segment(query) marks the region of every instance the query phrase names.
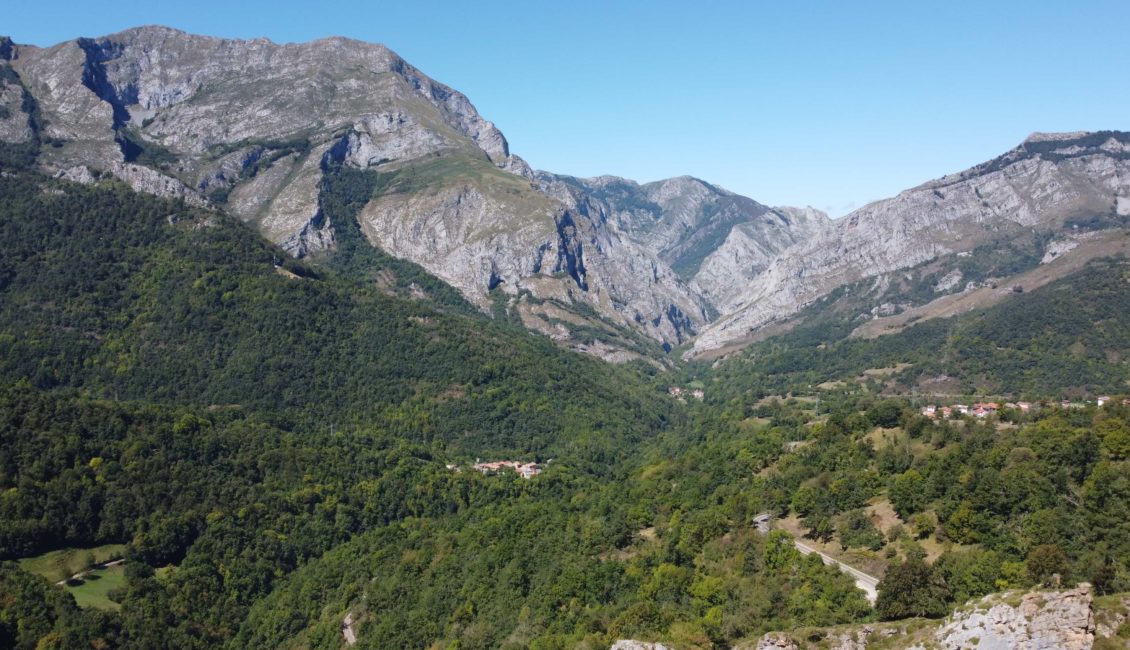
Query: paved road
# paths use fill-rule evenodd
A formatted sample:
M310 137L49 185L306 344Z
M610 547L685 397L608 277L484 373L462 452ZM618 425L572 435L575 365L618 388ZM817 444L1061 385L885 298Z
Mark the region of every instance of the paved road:
M843 572L848 574L854 578L856 586L865 592L867 599L873 606L877 599L877 589L878 579L844 563L837 560L798 540L794 539L794 545L801 554L806 555L817 553L826 565L835 565ZM771 528L772 514L767 512L762 512L755 516L753 520L754 526L763 534L768 534Z
M835 565L843 572L854 578L856 586L865 592L868 600L873 606L877 599L877 589L878 579L833 558L798 540L794 540L794 545L801 554L808 555L814 553L821 557L825 565Z

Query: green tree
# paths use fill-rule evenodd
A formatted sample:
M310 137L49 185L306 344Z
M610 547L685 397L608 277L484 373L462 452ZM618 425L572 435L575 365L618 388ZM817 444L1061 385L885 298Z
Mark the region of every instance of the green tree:
M1102 440L1102 447L1110 458L1116 460L1123 460L1130 459L1130 425L1123 420L1114 418L1102 421L1096 428Z
M937 572L920 557L911 556L904 562L891 565L878 586L878 598L876 604L876 611L881 619L890 620L912 617L943 617L948 611L949 590L942 575Z
M786 531L771 531L765 544L763 565L770 571L779 571L796 564L800 559L800 554L795 547L794 540Z
M1056 576L1062 578L1066 576L1069 567L1068 558L1061 548L1055 544L1044 544L1035 547L1028 553L1025 563L1026 574L1029 580L1035 584L1047 585L1057 580Z
M914 535L916 539L924 539L934 532L936 526L935 517L930 513L923 512L916 514L913 518L912 523Z
M839 530L840 544L843 549L854 547L868 548L872 550L878 550L884 545L884 538L864 511L856 509L849 512L843 517Z
M962 501L947 520L944 528L946 536L950 539L960 544L967 544L977 542L976 530L977 518L969 501Z
M912 468L895 478L890 490L890 498L892 505L901 518L905 521L913 514L924 509L927 502L925 491L926 483L925 479L917 470Z

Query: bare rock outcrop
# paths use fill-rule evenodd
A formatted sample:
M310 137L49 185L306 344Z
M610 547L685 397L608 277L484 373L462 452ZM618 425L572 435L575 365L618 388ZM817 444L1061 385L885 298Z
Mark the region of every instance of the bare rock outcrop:
M866 650L870 648L917 650L940 648L947 650L1090 650L1096 637L1091 585L1081 584L1077 588L1061 591L994 594L968 604L934 626L923 626L921 620L839 627L807 631L803 639L785 632L768 633L753 643L739 644L735 650Z
M671 650L667 646L659 643L647 642L632 640L618 640L611 646L610 650Z
M762 637L751 650L799 650L797 643L783 633L769 633Z
M1082 583L1076 589L1054 592L1035 592L1022 595L1017 603L1011 603L1008 595L986 597L967 610L957 612L946 621L936 633L937 642L947 650L974 648L981 650L1088 650L1093 646L1095 629L1091 585Z
M539 172L538 179L543 190L595 221L606 224L638 244L689 284L694 296L716 313L726 313L731 301L782 252L831 226L831 222L824 213L808 208L771 208L698 179L686 176L643 184L613 176L578 178Z

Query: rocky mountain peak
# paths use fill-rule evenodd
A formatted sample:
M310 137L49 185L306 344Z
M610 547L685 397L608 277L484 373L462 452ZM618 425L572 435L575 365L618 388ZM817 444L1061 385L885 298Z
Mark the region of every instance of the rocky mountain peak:
M263 234L296 256L318 256L336 248L335 226L321 211L321 193L327 173L336 168L375 170L383 178L378 190L356 217L368 241L391 254L417 262L485 309L493 302L488 293L496 289L533 310L521 295L563 306L584 304L614 326L638 330L666 344L682 342L707 320L703 301L653 252L604 221L600 209L589 210L590 203L537 185L528 164L511 154L502 131L479 114L465 95L432 79L386 47L338 37L296 44L196 36L165 27L145 26L102 37L78 39L46 48L28 47L13 65L20 87L10 87L2 99L16 108L0 129L9 140L26 133L28 120L17 106L23 88L34 98L44 119L43 137L55 145L39 149L39 164L47 170L76 180L92 180L91 170L107 172L142 190L213 204L258 227ZM545 331L558 327L543 319Z

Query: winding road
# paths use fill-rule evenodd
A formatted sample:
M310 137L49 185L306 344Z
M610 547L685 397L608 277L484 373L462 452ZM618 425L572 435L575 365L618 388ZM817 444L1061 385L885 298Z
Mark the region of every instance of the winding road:
M864 592L869 603L874 606L877 599L877 589L878 579L832 557L794 538L794 546L802 555L817 554L826 565L835 565L838 569L854 578L856 586ZM759 513L753 520L755 526L762 534L766 534L770 531L772 515L768 513Z
M817 554L826 565L835 565L843 572L855 579L856 586L865 592L868 601L873 607L877 599L877 589L878 579L831 557L808 545L798 540L794 540L794 545L802 555Z

